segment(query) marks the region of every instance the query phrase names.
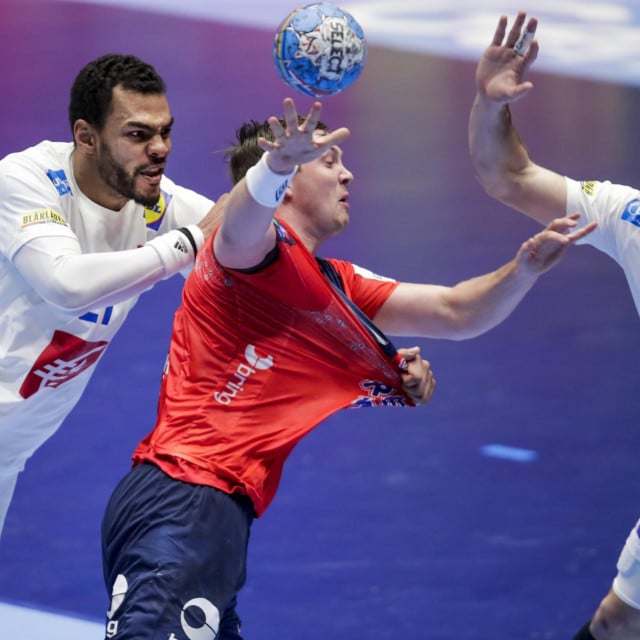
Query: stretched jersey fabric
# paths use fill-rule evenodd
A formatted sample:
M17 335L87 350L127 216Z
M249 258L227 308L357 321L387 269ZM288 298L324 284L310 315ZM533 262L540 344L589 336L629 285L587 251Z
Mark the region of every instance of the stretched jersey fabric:
M176 314L169 357L162 385L156 426L134 451L134 463L152 461L172 477L188 482L209 485L227 492L247 495L252 501L257 515L261 515L274 497L286 458L299 440L325 418L345 407L405 406L414 404L402 391L397 365L384 353L321 272L318 263L284 223L276 222L278 257L264 269L249 273L223 268L214 257L211 238L200 253L183 291L183 302ZM331 261L343 281L345 293L368 316L372 318L398 284L343 261Z
M636 309L640 312L640 191L628 186L613 184L607 181L589 181L579 182L567 178L567 209L569 213L579 211L581 215L578 225L583 226L592 221L598 222L597 228L580 242L591 244L611 257L620 265L624 272L632 294Z
M137 300L137 295L120 303L90 310L77 317L46 302L25 281L12 262L21 247L36 239L60 236L77 239L83 253L108 252L135 249L159 234L199 221L212 206L212 201L176 185L164 176L161 183L162 197L154 208L147 209L130 200L120 212L104 209L84 196L75 182L71 163L72 143L45 141L22 152L8 155L0 161L0 335L0 474L14 474L22 469L26 460L58 427L78 401L98 361Z

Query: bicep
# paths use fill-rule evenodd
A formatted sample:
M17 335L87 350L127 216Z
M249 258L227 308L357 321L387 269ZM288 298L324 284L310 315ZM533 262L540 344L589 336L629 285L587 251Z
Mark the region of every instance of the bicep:
M452 291L450 287L428 284L400 283L394 290L380 308L373 318L376 325L387 334L398 336L412 336L442 338L451 337L453 324L452 312L450 302Z
M518 177L510 187L507 193L501 195L499 199L509 206L521 212L546 227L553 219L567 215L567 190L565 177L544 167L531 163Z

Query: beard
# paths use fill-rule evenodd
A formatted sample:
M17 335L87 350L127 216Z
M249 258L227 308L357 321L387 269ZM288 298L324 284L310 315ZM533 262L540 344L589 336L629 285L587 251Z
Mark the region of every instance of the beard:
M153 207L157 202L160 196L159 192L154 195L147 195L136 189L136 179L140 172L149 166L136 169L131 175L125 169L115 161L108 145L104 141L98 154L97 170L100 176L108 186L120 195L128 199L131 199L147 208Z

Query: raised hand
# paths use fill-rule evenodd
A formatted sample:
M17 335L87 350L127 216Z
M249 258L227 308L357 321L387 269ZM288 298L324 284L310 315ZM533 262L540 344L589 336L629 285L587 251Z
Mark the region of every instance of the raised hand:
M298 115L294 102L291 98L286 98L283 102L285 127L275 115L268 119L275 141L271 141L264 138L259 138L258 143L262 149L269 152L267 163L272 172L285 174L291 172L295 166L309 162L320 156L330 147L339 143L349 135L349 130L343 127L331 132L316 129L320 117L321 102L314 102L308 114L300 125Z
M523 81L524 75L529 66L535 61L539 50L538 43L534 38L537 27L537 18L530 18L523 31L526 18L526 12L519 12L507 36L507 26L508 20L506 16L501 16L492 41L480 60L476 72L476 82L479 93L491 101L500 104L515 102L523 97L532 89L533 85L530 81Z

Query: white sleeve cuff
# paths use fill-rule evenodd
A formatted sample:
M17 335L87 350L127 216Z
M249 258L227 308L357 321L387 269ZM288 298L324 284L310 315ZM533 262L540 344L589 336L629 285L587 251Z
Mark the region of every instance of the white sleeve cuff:
M163 265L165 273L164 278L167 278L179 272L194 262L195 258L195 251L189 239L180 230L173 230L158 236L147 242L144 246L151 246L157 253ZM199 237L204 241L203 233L198 229L200 232ZM191 227L197 225L190 225L188 230L192 231Z

